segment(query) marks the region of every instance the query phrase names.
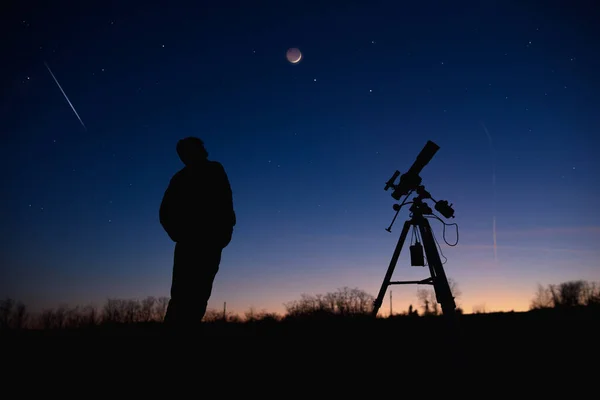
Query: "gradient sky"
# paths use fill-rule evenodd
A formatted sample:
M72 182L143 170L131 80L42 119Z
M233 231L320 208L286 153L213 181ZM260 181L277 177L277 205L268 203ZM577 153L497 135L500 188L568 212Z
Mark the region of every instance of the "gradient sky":
M394 215L394 199L382 187L395 170L406 171L429 139L441 148L420 176L433 197L453 202L460 235L457 247L442 243L442 223L431 221L446 260L445 271L462 289L458 303L468 312L483 305L487 310L526 310L538 286L575 279L600 280L600 229L599 198L600 88L599 16L588 1L520 1L218 2L129 2L111 6L104 2L11 2L2 6L2 94L0 106L2 197L0 296L21 300L32 309L68 305L102 304L108 298L138 298L169 295L174 246L158 222L158 207L170 178L182 165L174 149L178 139L193 135L204 139L211 158L224 164L232 186L237 223L232 242L225 250L209 306L241 314L250 309L284 313L284 304L306 294L323 294L348 285L377 295L408 210L402 210L391 234L385 231ZM394 312L416 303L417 286L392 286ZM394 274L394 280L427 278L427 269L411 267L404 251ZM296 46L304 56L298 65L286 61L285 53ZM49 67L85 125L85 130L44 63ZM447 227L446 240L456 242L455 227ZM389 313L389 289L380 312ZM494 254L494 217L497 250Z

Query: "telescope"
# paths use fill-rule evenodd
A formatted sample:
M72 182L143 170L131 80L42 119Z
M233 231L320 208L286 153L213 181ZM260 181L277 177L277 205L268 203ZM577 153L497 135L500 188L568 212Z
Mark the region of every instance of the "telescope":
M393 188L392 197L399 202L401 197L406 196L402 203L392 205L396 213L386 231L390 232L399 212L404 205L409 205L410 218L405 222L378 295L375 301L372 313L376 316L388 286L402 284L428 284L433 285L437 302L441 304L443 314L452 318L455 314L456 305L438 252L436 240L428 220L430 216L434 216L432 208L425 201L430 200L435 203L435 209L446 218L454 218L454 210L447 200L435 200L422 184L421 171L431 160L440 148L437 144L429 140L425 145L410 168L403 175L397 169L390 179L386 182L384 191ZM409 246L411 262L412 266L428 267L431 277L416 281L392 281L391 279L402 249L408 235L411 230L416 241ZM407 202L409 195L414 192L416 196ZM400 175L399 184L394 183Z
M392 177L386 183L384 191L386 191L391 187L395 189L391 196L396 200L400 200L401 197L407 195L412 191L416 191L423 179L419 175L421 171L431 160L436 153L440 148L437 144L429 140L421 151L412 165L407 172L401 175L399 183L395 186L394 182L400 174L400 171L396 170Z

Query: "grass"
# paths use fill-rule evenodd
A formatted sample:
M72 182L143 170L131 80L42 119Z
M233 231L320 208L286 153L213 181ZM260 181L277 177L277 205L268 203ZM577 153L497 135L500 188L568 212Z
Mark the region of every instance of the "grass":
M169 332L161 322L105 324L79 328L35 330L6 330L1 333L3 364L24 377L58 375L61 381L92 381L90 388L99 385L117 392L117 382L135 386L138 381L144 386L190 379L186 384L220 386L220 394L238 392L246 396L255 391L295 397L294 391L309 388L315 393L352 394L360 387L400 395L394 385L423 385L429 391L443 388L442 381L449 379L455 382L451 390L463 393L471 385L493 385L488 397L500 387L563 384L577 381L580 389L594 383L584 378L594 372L598 362L598 331L600 311L597 307L573 307L568 309L547 309L519 312L460 315L459 334L451 330L442 316L400 316L376 319L366 316L345 317L336 315L231 322L215 321L204 323L202 331L179 336ZM248 386L238 387L242 381Z

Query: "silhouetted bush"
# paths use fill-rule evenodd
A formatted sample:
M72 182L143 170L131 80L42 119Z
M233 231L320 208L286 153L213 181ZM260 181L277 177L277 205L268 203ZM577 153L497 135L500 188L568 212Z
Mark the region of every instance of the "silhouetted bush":
M291 318L304 316L345 315L350 316L371 314L373 307L374 297L364 291L357 288L352 289L345 287L335 292L331 292L324 295L320 294L313 296L305 294L301 294L301 299L284 304L286 311L286 316Z
M246 310L244 317L244 321L249 322L259 322L263 321L276 322L281 321L282 317L276 313L268 312L264 310L258 312L251 307L247 312Z
M213 309L207 309L203 319L204 322L221 322L238 323L243 321L238 315L233 313L229 311L226 312Z

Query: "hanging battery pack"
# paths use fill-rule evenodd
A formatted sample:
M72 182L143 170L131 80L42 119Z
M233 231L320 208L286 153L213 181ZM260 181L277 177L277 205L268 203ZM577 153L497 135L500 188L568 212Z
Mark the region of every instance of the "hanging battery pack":
M424 267L425 265L424 255L423 248L420 242L416 241L413 245L410 246L410 250L411 266L420 266Z

